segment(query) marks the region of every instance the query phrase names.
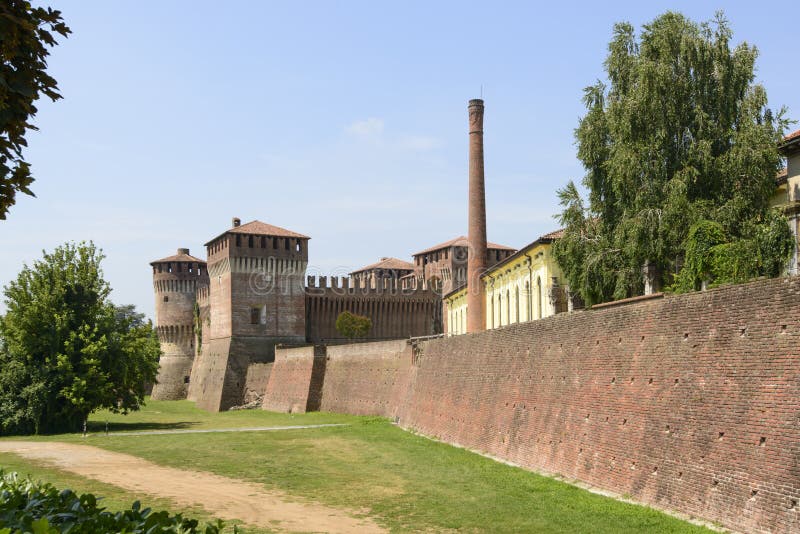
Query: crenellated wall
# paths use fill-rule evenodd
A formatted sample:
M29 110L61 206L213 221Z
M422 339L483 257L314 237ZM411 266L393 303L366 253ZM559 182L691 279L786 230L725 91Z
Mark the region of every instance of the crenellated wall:
M335 323L338 315L344 311L369 317L374 323L366 339L396 339L437 334L442 332L442 310L440 296L434 291L425 286L415 289L403 289L397 279L383 279L376 288L363 283L353 287L348 278L320 277L308 276L305 301L306 315L306 340L316 343L346 339L336 331Z
M647 503L700 517L742 532L800 532L800 277L787 277L678 296L643 298L473 334L415 342L366 343L328 348L320 408L324 410L395 417L403 427L539 471L554 473ZM270 382L281 376L277 361Z

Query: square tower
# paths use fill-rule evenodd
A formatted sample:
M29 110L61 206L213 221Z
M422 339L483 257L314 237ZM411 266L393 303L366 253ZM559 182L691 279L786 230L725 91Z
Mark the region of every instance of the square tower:
M305 305L304 282L308 258L308 236L258 221L241 224L239 218L234 218L232 227L207 243L209 286L209 316L203 328L207 331L191 377L189 397L198 399L198 406L211 411L225 410L242 402L248 367L251 363L268 363L274 361L275 344L296 344L305 342Z

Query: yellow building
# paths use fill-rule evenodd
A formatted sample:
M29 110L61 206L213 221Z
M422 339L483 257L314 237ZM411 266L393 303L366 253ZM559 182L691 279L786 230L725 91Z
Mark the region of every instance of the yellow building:
M486 328L491 329L515 323L529 321L549 316L567 310L567 306L561 271L552 255L551 247L553 241L562 235L560 230L543 236L492 267L482 277L486 294ZM445 333L450 336L466 333L467 288L462 286L445 295L443 299L445 323Z

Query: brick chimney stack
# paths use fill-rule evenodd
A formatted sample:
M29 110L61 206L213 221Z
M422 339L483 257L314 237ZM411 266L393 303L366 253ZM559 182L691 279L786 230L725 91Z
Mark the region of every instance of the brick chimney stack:
M484 103L482 99L472 99L468 103L469 121L469 182L468 205L468 254L467 277L467 333L485 331L485 295L481 275L485 272L487 244L486 227L483 134Z
M241 223L241 222L240 218L236 217L233 217L232 219L232 223L233 227L239 227Z

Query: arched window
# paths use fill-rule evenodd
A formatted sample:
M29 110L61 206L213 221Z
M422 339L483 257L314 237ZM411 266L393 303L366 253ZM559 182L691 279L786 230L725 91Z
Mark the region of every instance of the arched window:
M492 321L492 328L494 328L494 296L493 294L491 299L492 309L489 315L491 317Z
M503 304L502 293L498 293L498 321L497 325L498 327L503 326L503 314L502 316L503 308Z
M543 310L542 291L541 278L537 277L536 285L537 299L537 319L541 319L543 316Z
M530 281L526 281L525 284L526 308L526 320L532 320L532 297L530 285Z
M510 301L510 292L508 289L506 292L506 322L505 324L507 325L511 323L511 318L510 314L511 310Z

